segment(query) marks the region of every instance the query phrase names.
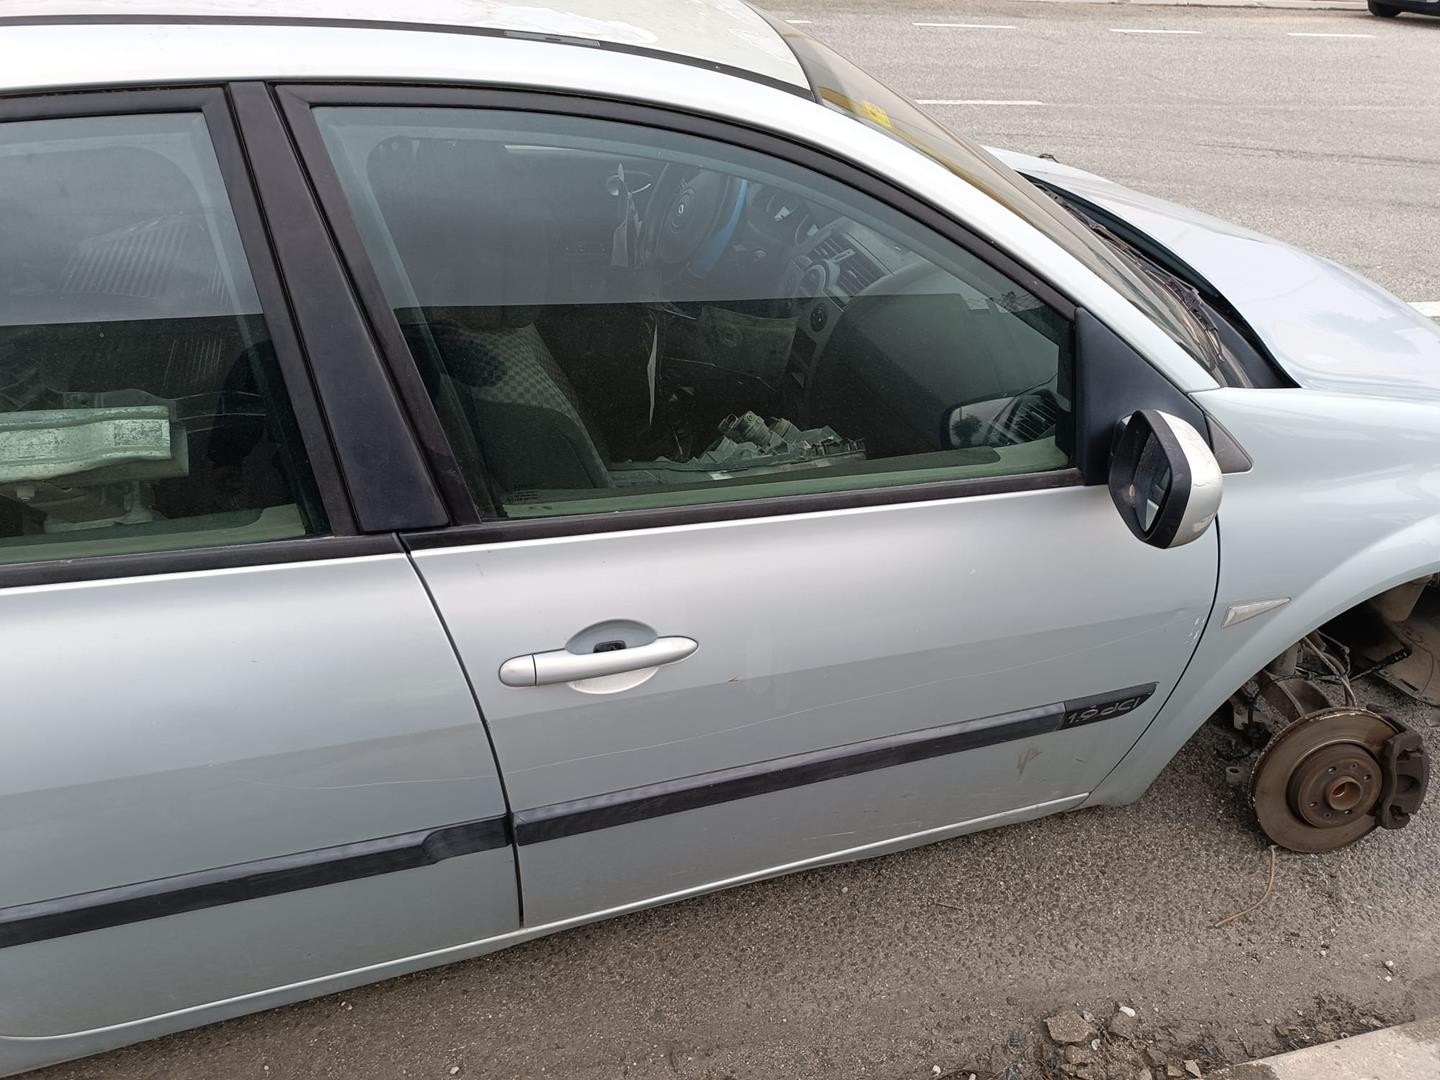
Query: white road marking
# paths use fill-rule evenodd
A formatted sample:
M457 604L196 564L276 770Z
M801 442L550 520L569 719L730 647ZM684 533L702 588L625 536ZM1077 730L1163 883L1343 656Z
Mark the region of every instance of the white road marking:
M813 25L813 20L805 19L786 19L785 22L794 25Z
M1431 301L1427 302L1417 302L1410 304L1414 309L1423 315L1433 318L1440 319L1440 301Z
M1199 30L1185 29L1151 29L1129 28L1110 28L1110 32L1125 34L1152 34L1183 35L1197 35L1203 32Z
M1044 106L1044 102L1036 100L969 99L916 99L916 103L922 105L957 105L980 106Z
M1365 39L1374 38L1375 34L1361 33L1336 33L1314 32L1288 32L1287 36L1311 38L1363 38Z
M915 22L911 24L917 27L936 28L959 28L982 29L1011 30L1017 29L1016 25L996 24L984 24L949 22Z

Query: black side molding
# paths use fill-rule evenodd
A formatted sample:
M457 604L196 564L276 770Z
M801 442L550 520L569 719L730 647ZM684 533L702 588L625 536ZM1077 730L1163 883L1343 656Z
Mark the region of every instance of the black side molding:
M448 859L517 844L539 843L657 817L1095 723L1135 711L1153 695L1157 684L1152 684L779 758L768 761L526 810L518 813L314 850L4 908L0 908L0 949L238 902L432 865Z
M511 841L506 817L496 817L429 830L367 840L0 909L0 948L8 947L238 902L431 865L451 858L507 846Z
M793 755L772 760L515 812L514 831L516 844L537 843L810 784L1090 724L1128 713L1142 705L1154 692L1157 684L1151 683L1104 694Z

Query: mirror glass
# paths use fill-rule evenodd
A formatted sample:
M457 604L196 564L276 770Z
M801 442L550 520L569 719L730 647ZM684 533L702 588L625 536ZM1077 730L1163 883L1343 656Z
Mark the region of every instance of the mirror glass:
M1138 524L1145 533L1152 529L1171 490L1172 476L1170 465L1161 445L1152 432L1147 438L1136 467L1133 484L1134 498L1134 509Z

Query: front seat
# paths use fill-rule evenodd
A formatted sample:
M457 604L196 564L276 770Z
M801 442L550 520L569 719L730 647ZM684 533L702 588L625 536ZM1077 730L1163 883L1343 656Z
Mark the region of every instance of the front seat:
M418 139L397 135L374 147L366 168L383 221L397 250L420 308L397 312L416 357L433 369L424 373L432 395L456 402L475 438L478 458L503 497L526 491L611 487L603 442L583 417L579 397L534 325L546 301L550 272L544 207L523 198L524 186L506 167L504 146L484 139Z
M534 309L471 309L463 322L430 323L430 334L444 366L446 377L478 442L479 451L497 488L506 495L529 491L598 488L613 486L597 436L584 421L576 394L534 325Z

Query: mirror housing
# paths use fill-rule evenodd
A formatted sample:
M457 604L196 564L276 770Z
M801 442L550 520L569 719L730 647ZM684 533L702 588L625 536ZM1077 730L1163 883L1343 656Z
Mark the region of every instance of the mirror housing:
M1178 547L1201 537L1219 512L1222 490L1221 467L1205 440L1191 424L1171 414L1145 408L1122 420L1115 437L1110 458L1108 485L1115 506L1135 537L1160 549Z

